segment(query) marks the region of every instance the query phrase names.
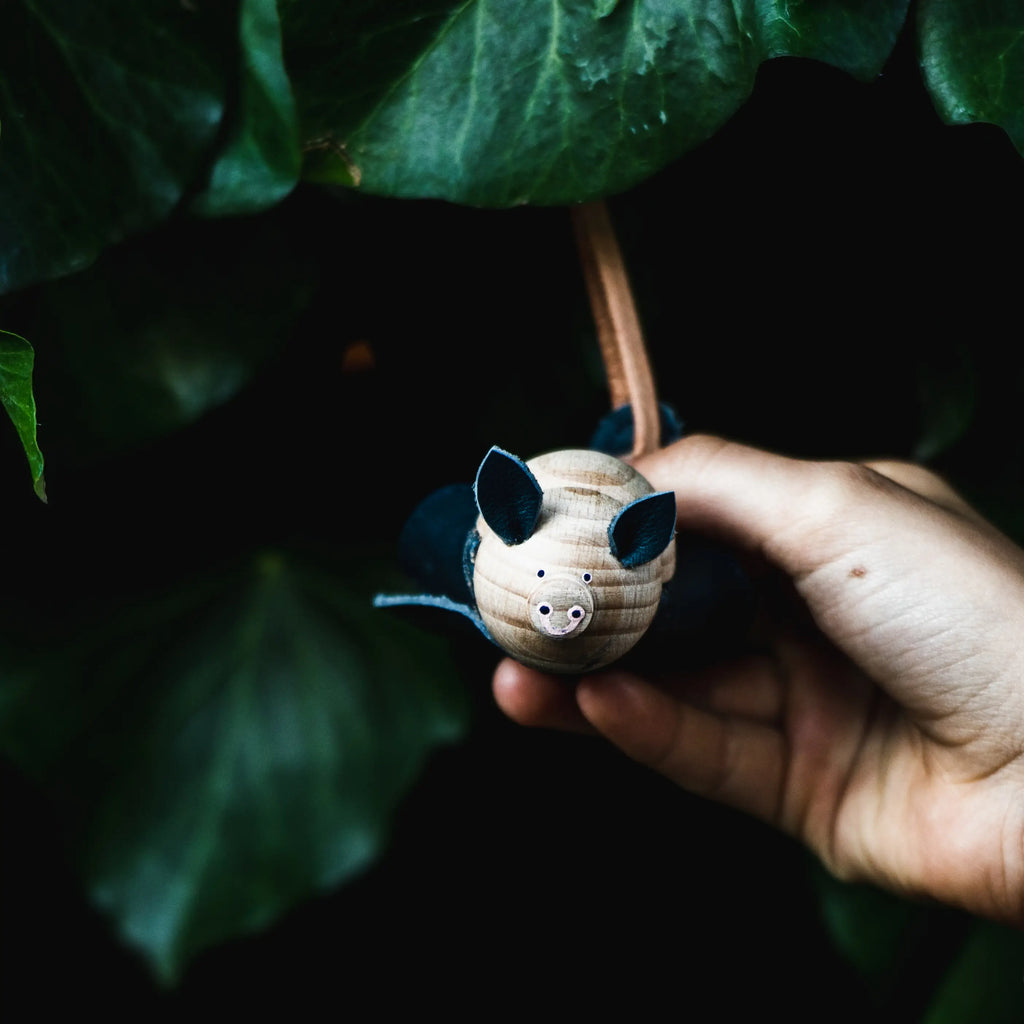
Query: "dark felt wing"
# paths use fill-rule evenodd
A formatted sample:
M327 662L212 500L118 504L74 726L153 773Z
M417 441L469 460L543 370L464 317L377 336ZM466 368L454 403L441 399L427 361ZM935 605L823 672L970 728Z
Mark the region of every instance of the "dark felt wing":
M401 568L424 592L408 594L377 594L374 599L375 607L429 607L459 613L471 621L487 639L491 638L478 613L472 591L470 561L477 538L475 526L477 513L472 484L456 484L439 489L422 501L409 517L399 538L398 555Z

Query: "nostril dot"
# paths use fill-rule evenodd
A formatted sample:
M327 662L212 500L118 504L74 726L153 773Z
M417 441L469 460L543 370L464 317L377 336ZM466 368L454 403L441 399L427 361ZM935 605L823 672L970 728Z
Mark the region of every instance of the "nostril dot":
M574 608L571 613L572 617L576 619L580 618L582 614L582 610L578 608Z
M543 616L549 615L551 611L550 606L543 604L538 607L539 614Z

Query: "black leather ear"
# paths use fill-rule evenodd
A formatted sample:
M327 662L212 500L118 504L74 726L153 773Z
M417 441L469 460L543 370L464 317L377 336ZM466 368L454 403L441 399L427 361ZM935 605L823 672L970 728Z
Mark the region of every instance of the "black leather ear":
M542 490L533 474L521 459L497 447L492 447L483 460L478 470L474 487L477 506L486 523L506 545L520 544L532 535L539 517L543 498Z
M662 553L674 535L676 520L675 496L672 491L655 493L638 499L623 507L612 520L608 532L611 552L624 567L633 568L650 561Z

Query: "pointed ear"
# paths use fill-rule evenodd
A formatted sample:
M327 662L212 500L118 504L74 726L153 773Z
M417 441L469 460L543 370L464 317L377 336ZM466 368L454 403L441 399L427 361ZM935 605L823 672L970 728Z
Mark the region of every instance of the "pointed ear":
M480 465L474 487L478 510L488 525L506 545L520 544L532 535L538 520L544 494L533 474L521 459L497 447L492 447Z
M675 494L669 491L647 495L634 501L622 508L613 519L608 530L611 552L624 567L633 568L651 561L663 552L674 535L676 520Z

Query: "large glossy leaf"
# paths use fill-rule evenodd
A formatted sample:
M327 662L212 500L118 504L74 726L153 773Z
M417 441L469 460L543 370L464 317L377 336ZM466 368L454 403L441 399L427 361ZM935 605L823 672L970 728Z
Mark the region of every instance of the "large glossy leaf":
M632 0L616 4L562 1L525 5L515 0L468 0L314 5L292 1L282 5L287 65L295 83L306 140L308 177L398 196L433 196L474 204L569 203L619 191L637 183L713 134L750 95L760 63L787 54L824 60L864 78L877 74L891 51L907 12L907 0L825 0L814 4L705 0Z
M33 350L25 339L5 331L0 331L0 403L13 424L28 459L34 487L39 497L45 501L45 486L43 476L44 460L38 444L35 401L32 388Z
M293 188L298 178L300 163L296 114L290 86L282 64L280 27L275 0L241 0L239 23L240 64L235 116L232 121L230 141L213 167L207 189L198 197L192 209L207 215L226 215L258 211L282 198Z
M459 683L438 642L372 610L368 599L319 567L301 565L281 554L269 552L244 569L189 588L171 600L102 616L74 643L40 653L0 679L0 738L5 752L41 782L71 822L74 848L93 899L113 916L122 935L145 954L159 977L169 982L196 952L225 938L260 927L297 902L362 870L383 848L394 809L432 748L457 737L465 721Z
M299 246L298 231L280 218L273 216L179 223L110 249L87 270L28 290L11 306L52 354L46 386L56 408L49 424L54 435L82 459L133 448L188 424L237 394L271 355L282 347L315 287L318 273Z
M990 0L982 4L974 0L919 0L918 18L923 70L927 86L942 117L950 123L990 122L1004 128L1019 151L1024 152L1024 10L1018 0Z
M208 205L215 208L256 206L277 200L289 185L288 93L282 76L270 4L249 0L242 4L195 4L164 0L141 4L102 0L85 5L51 0L16 0L4 5L0 30L0 208L0 292L86 267L101 249L167 216L187 193L199 187L222 145L231 144L221 162L215 164ZM273 100L260 101L269 88Z

